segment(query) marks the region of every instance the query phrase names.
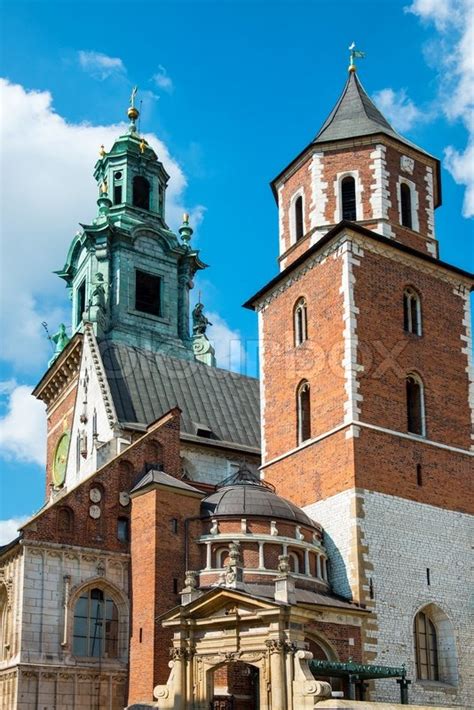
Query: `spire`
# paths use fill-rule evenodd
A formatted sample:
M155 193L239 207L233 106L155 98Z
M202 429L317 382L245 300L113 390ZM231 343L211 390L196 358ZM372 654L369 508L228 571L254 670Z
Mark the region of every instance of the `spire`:
M325 143L329 141L337 141L383 133L421 152L427 153L399 134L394 129L368 96L357 76L354 61L354 57L360 57L363 53L356 50L353 44L350 48L351 54L349 69L349 75L341 95L334 108L313 141L313 144Z
M136 133L136 121L139 116L139 112L135 105L135 98L138 91L138 87L134 86L131 93L130 100L130 104L128 109L127 114L130 120L130 124L129 131L131 133Z

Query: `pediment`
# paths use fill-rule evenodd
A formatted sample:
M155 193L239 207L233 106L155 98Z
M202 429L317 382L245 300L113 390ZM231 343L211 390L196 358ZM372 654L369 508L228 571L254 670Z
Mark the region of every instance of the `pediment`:
M223 588L215 588L204 594L187 605L178 609L174 609L161 617L162 621L170 621L184 617L196 619L205 618L209 620L237 615L242 618L253 615L260 612L273 611L277 612L281 609L282 605L274 601L257 598L240 591Z

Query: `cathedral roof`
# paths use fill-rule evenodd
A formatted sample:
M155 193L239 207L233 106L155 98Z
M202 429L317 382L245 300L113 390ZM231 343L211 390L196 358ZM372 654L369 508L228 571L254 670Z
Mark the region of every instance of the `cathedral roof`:
M342 93L334 108L313 141L316 144L383 133L396 140L426 154L426 152L396 132L366 93L355 72L350 72Z
M101 341L100 348L108 382L119 421L125 426L129 424L149 425L173 407L178 406L182 411L182 433L189 438L199 440L204 438L208 441L246 448L258 453L260 446L259 403L259 383L256 379L194 361L175 358L147 350L111 341Z
M313 527L317 526L306 514L303 510L290 501L278 496L270 486L262 481L254 474L244 469L233 476L226 486L227 481L214 493L203 500L201 504L201 514L212 518L222 516L234 516L250 518L259 517L288 520Z

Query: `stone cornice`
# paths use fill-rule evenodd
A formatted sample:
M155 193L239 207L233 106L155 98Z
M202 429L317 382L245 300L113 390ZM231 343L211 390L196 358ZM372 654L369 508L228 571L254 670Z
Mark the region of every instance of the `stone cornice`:
M68 344L65 349L48 370L35 388L32 393L37 399L43 400L49 409L51 406L79 374L82 350L83 346L83 339L81 333L76 333Z
M355 223L341 222L332 229L316 243L245 303L243 306L260 312L279 295L300 279L309 271L339 249L345 242L349 242L367 250L434 276L455 286L461 295L470 290L474 287L474 276L463 270L441 261L424 253L406 246L395 240L384 237Z

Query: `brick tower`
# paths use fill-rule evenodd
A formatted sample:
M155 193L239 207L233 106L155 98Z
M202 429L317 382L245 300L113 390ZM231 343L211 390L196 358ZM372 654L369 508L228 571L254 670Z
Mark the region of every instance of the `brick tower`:
M376 108L360 84L352 63L343 93L315 139L271 183L279 209L280 272L245 305L258 311L261 343L263 474L281 495L294 501L323 526L330 563L330 580L336 593L366 605L372 612L363 632L365 662L392 665L406 664L412 681L411 701L428 705L465 705L474 692L472 670L468 658L469 644L467 562L469 555L468 530L474 503L472 481L474 395L471 375L469 295L473 276L439 260L434 228L434 210L440 203L439 161L398 134ZM371 699L393 700L392 689L380 681L371 690Z

